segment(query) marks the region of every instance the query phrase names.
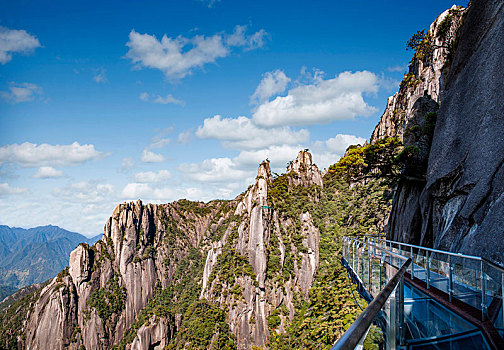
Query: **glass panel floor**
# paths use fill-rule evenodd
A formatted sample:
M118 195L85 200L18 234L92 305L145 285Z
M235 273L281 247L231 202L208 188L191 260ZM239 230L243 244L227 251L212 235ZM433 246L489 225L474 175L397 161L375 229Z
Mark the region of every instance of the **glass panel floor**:
M448 349L452 350L461 349L489 349L488 345L478 328L474 325L443 306L420 291L407 283L405 283L404 294L404 315L407 326L406 335L406 344L408 349Z

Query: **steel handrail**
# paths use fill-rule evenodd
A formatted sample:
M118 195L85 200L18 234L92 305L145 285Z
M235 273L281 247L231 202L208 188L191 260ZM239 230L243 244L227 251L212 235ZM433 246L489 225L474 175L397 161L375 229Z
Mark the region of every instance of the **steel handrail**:
M483 257L478 256L474 256L461 253L457 253L430 248L411 244L400 242L384 239L379 238L378 240L391 243L400 245L419 249L445 255L449 255L461 258L466 258L479 261L483 261L488 264L491 265L500 271L504 273L504 267ZM373 241L377 238L372 237ZM361 237L366 237L365 235Z
M356 320L336 343L331 350L341 350L354 349L366 333L375 318L383 307L392 292L403 277L406 270L412 262L411 258L408 258L395 275L390 280L383 289L364 310Z
M430 248L425 247L416 245L410 244L394 241L383 239L379 239L379 240L391 243L400 245L419 249L427 251L441 254L448 255L465 258L481 261L483 258L478 256L466 255L461 253L457 253Z

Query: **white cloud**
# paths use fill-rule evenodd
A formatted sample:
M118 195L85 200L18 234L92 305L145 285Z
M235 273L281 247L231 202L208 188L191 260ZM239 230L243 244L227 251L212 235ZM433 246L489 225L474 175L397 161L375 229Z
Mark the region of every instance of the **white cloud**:
M225 189L232 189L234 193L237 190L243 190L252 180L259 164L266 159L270 159L272 171L280 173L284 172L288 162L295 159L299 151L309 147L315 162L321 169L330 165L338 161L349 145L356 144L363 144L366 139L350 135L339 134L334 137L327 140L314 142L310 144L298 145L273 145L260 149L253 149L243 150L234 158L215 158L207 159L199 163L183 164L179 165L179 170L185 174L190 179L200 183L210 184L225 183L226 185Z
M352 135L339 134L325 141L326 146L329 151L336 153L342 156L346 150L350 145L364 144L366 141L366 139Z
M18 194L26 192L27 190L26 188L10 187L11 186L7 183L0 183L0 197L1 197L13 194Z
M165 157L163 155L152 152L146 149L145 148L142 154L141 159L142 162L151 163L156 163L165 161Z
M9 91L0 91L0 97L4 100L11 103L18 103L30 101L34 100L35 97L43 94L43 90L35 84L29 83L15 83L11 82L9 85Z
M55 166L65 166L81 164L87 161L97 159L105 155L101 152L97 151L92 144L81 145L77 142L67 145L34 144L26 142L20 145L19 144L5 145L0 147L0 164L7 163L16 163L24 167Z
M0 63L5 64L10 61L11 61L13 53L17 53L28 54L32 52L37 48L41 46L39 40L34 36L29 34L24 30L15 30L0 26Z
M327 168L331 165L337 162L344 154L347 148L351 145L364 144L367 139L351 135L339 134L334 137L324 141L317 141L312 144L311 149L313 155L313 159L316 164L321 168Z
M62 188L55 188L53 191L53 195L68 201L84 203L97 203L110 200L115 197L113 185L106 183L102 183L99 181L82 181L80 182L74 183Z
M292 130L290 127L282 127L267 129L256 126L252 120L243 116L236 118L222 118L219 114L213 117L205 119L203 125L197 128L196 135L201 138L223 140L226 147L242 149L257 148L263 148L272 145L287 144L292 145L308 141L310 134L308 130L304 129L297 131Z
M44 166L42 167L41 167L34 173L32 177L35 178L44 179L61 177L63 176L63 172L52 167L48 166Z
M135 164L132 158L128 157L129 158L123 158L121 162L121 167L120 172L126 173L130 171L130 170L134 168Z
M145 101L145 102L149 101L149 94L146 92L144 92L139 95L140 100Z
M170 178L172 177L171 173L167 170L161 170L157 172L147 171L149 172L140 172L134 175L134 181L138 183L157 183L165 181Z
M125 200L135 200L140 199L147 202L154 203L164 203L183 198L191 200L209 200L215 198L213 193L203 191L199 188L195 188L191 187L187 188L172 188L155 186L144 183L128 183L123 189L120 196Z
M322 124L340 120L350 119L356 116L367 116L375 112L376 108L370 106L364 101L363 92L376 92L378 88L378 79L376 75L367 71L360 72L344 72L332 79L324 80L319 74L312 84L301 85L289 90L287 96L278 97L271 101L259 105L253 116L253 121L258 125L265 127L271 127L283 125L301 125Z
M246 50L250 50L258 48L263 47L267 38L268 34L264 29L262 29L255 33L249 36L246 35L247 26L243 25L237 25L234 32L226 38L226 44L230 46L241 47L245 47Z
M379 80L379 86L385 91L389 91L394 92L398 90L399 89L400 81L397 80L389 77L387 77L383 74L382 74Z
M171 139L165 137L173 132L173 127L167 127L169 128L160 129L156 129L157 134L152 137L150 144L145 148L148 150L152 149L161 148L167 145L171 142Z
M175 104L183 106L185 105L185 102L181 100L177 99L170 94L169 94L165 97L163 97L159 95L150 95L146 92L144 92L139 95L140 100L147 102L157 103L160 104Z
M213 183L225 182L241 180L251 175L250 172L236 168L236 164L230 158L224 157L226 158L215 158L207 159L200 163L182 164L179 166L179 170L186 174L187 177L198 182Z
M281 172L285 171L286 163L296 158L299 151L305 147L298 145L294 146L284 145L279 146L275 145L264 149L256 150L247 150L241 151L239 155L235 158L233 160L237 167L248 169L257 169L258 165L264 160L268 158L271 162L271 167L277 172Z
M191 136L192 133L191 130L185 130L187 131L180 132L178 136L177 141L178 143L185 144L189 143Z
M282 70L277 70L265 73L261 81L257 87L254 93L251 97L251 103L257 104L262 103L266 101L271 97L275 95L283 93L291 79L286 76Z
M387 69L388 71L393 72L403 72L407 69L407 65L397 65L393 66L389 66Z
M175 98L170 94L169 94L165 97L157 96L153 101L154 103L167 104L172 104L185 105L185 102L181 100L179 100Z
M150 149L161 148L167 145L171 142L171 139L169 138L153 138L153 139L151 142L151 143L148 148Z
M174 80L180 79L191 73L196 68L201 68L206 64L215 62L219 58L227 57L231 52L233 46L242 46L247 49L251 49L261 47L264 43L266 32L262 30L247 37L242 31L241 26L238 26L233 34L227 36L224 34L217 34L210 36L197 35L191 38L187 38L180 36L173 38L167 37L165 34L160 41L153 35L145 34L141 34L132 29L129 35L129 40L126 45L130 48L125 57L130 59L134 63L136 68L151 68L161 70L167 78Z
M107 83L108 81L107 77L106 76L106 70L103 68L102 67L99 71L93 78L94 79L96 83Z

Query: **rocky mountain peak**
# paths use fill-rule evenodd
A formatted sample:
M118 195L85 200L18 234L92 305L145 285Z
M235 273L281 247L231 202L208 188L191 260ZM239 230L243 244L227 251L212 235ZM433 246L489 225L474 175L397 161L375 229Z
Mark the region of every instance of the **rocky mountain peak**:
M400 85L399 91L388 99L386 108L379 122L372 133L371 142L386 137L397 137L402 140L403 136L410 125L406 125L410 120L419 117L414 113L418 108L418 99L431 99L435 108L430 111L435 112L442 98L445 83L445 79L449 72L453 55L456 48L458 30L462 23L466 9L456 5L440 14L431 25L418 46Z
M272 180L272 176L270 168L270 163L269 159L267 159L261 163L258 168L258 173L257 178L261 178L261 177L270 182Z
M307 150L303 150L299 152L297 157L294 161L290 162L287 168L287 173L293 174L293 185L297 186L301 185L305 187L308 187L314 184L323 187L322 177L321 173L317 166L313 162L311 153Z

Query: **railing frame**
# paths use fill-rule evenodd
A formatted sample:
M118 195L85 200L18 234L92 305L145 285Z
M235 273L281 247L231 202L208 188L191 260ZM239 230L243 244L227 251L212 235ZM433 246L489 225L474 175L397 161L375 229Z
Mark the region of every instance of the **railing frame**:
M442 256L447 256L447 262L449 266L448 275L448 292L450 303L452 300L455 292L454 287L453 273L454 267L452 263L452 257L472 260L479 263L479 268L480 272L478 277L481 296L481 320L488 320L488 290L487 279L491 276L485 272L485 266L491 267L501 273L501 299L504 306L504 267L491 261L482 257L469 255L460 253L456 253L405 243L388 240L379 235L364 236L354 236L353 239L360 242L360 239L364 238L368 244L373 243L379 245L381 249L392 252L393 245L397 246L399 252L405 252L405 247L409 247L410 256L413 260L413 250L417 249L417 255L420 255L422 251L425 252L425 273L427 289L430 289L431 283L431 260L434 254L438 254ZM412 260L410 271L411 278L415 279L414 262ZM389 255L389 263L392 264L392 255ZM504 311L503 313L503 325L504 323ZM476 267L475 273L479 270ZM500 279L498 277L496 281Z
M404 274L413 260L409 257L393 277L389 281L383 289L363 311L356 320L336 343L331 350L341 350L354 349L365 336L373 321L383 307L398 284L404 288ZM400 326L401 334L404 329L404 325ZM402 259L405 258L394 253L390 253L398 256ZM402 290L402 294L404 297L404 290ZM395 324L391 326L394 328Z

